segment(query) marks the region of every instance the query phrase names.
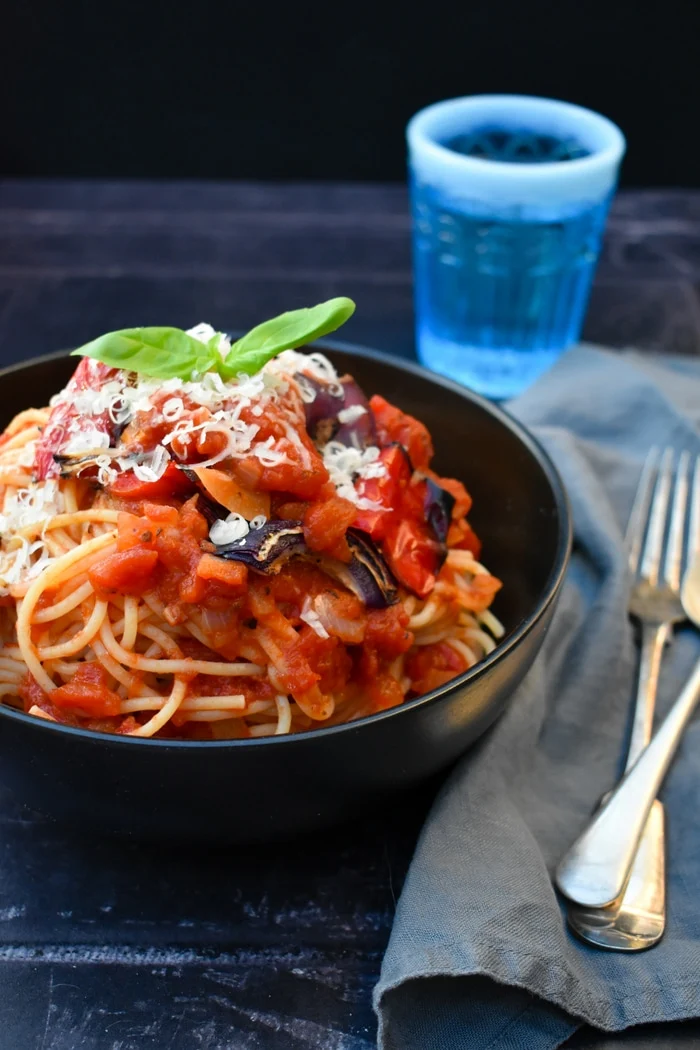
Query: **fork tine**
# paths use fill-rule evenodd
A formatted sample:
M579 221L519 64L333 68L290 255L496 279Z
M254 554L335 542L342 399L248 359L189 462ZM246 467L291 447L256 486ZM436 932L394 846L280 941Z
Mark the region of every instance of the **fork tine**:
M695 556L700 555L700 456L697 456L695 462L694 473L691 496L689 517L688 564Z
M688 493L688 471L690 456L689 451L685 450L680 454L678 461L666 550L664 562L663 576L664 580L672 590L678 591L680 587L681 571L684 540L686 510Z
M658 582L671 486L673 452L672 448L667 448L663 454L650 510L648 531L641 558L641 566L640 575L654 587Z
M654 475L658 464L659 450L657 446L652 446L648 453L641 471L629 519L624 542L625 548L628 553L628 563L632 575L636 573L645 532L653 488Z

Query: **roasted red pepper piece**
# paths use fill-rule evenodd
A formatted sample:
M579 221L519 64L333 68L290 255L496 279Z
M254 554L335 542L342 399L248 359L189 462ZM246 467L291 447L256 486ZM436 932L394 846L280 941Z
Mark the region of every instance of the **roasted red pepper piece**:
M426 598L432 590L443 559L443 549L431 536L425 524L409 518L395 518L390 525L383 543L383 549L390 567L400 583L421 598Z
M418 420L392 405L379 395L374 395L369 403L375 417L378 439L380 446L396 442L402 445L407 451L413 465L417 469L427 468L433 456L432 440L426 426Z
M139 479L132 470L121 473L109 487L109 492L113 495L129 501L142 500L153 500L168 499L174 497L183 497L194 490L194 485L173 462L169 462L162 476L157 481L144 481Z
M404 493L411 481L412 468L405 449L396 443L381 451L379 459L385 468L385 474L379 477L360 480L357 485L358 494L368 499L381 504L386 509L376 510L360 510L355 519L355 527L367 532L376 541L384 540L394 515L402 510Z

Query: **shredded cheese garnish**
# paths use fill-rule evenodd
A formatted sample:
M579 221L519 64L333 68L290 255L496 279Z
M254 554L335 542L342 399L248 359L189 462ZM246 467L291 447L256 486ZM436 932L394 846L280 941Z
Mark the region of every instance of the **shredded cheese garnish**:
M338 421L342 424L350 424L357 421L360 418L367 413L367 409L361 405L354 405L339 411L337 415Z
M214 522L210 529L209 536L211 542L217 545L229 544L243 539L247 536L250 529L249 523L240 514L233 512L225 519Z
M324 463L335 486L339 496L349 500L357 505L359 509L380 510L383 504L358 494L354 486L354 480L361 478L366 479L380 477L385 473L385 467L379 460L380 450L375 446L369 446L363 450L334 441L330 441L325 446L323 452Z
M50 437L56 455L67 456L66 469L83 470L91 465L99 485L109 487L123 471L132 470L140 481L155 482L163 476L173 456L173 440L186 447L213 434L222 435L221 450L196 465L212 467L223 460L254 456L266 468L288 463L292 454L304 467L312 466L311 453L299 434L305 419L305 406L316 398L315 382L326 387L331 394L342 398L343 386L332 364L320 353L305 354L289 349L267 363L260 372L226 381L213 371L186 381L175 378L162 381L121 370L105 383L96 363L87 358L87 381L91 388L75 391L66 388L50 400L51 409L60 408L44 431L43 441ZM31 543L15 535L23 528L64 512L64 502L56 479L34 482L7 500L0 521L0 536L7 537L0 552L0 594L7 593L7 587L36 576L53 557L41 538ZM376 446L360 449L329 441L322 450L323 460L338 493L361 509L380 509L382 505L356 493L355 481L381 476L385 471ZM121 430L144 414L149 426L162 427L162 439L151 452L127 443L111 448L105 420ZM266 519L262 515L249 522L234 513L211 527L209 539L218 544L242 542L250 529L263 527ZM284 437L259 440L260 422L272 410L282 423ZM339 423L352 424L368 410L359 404L339 411ZM37 442L29 441L18 456L18 465L26 469L33 464ZM216 333L210 325L199 324L189 334L208 343ZM319 634L326 631L310 607L305 620ZM217 347L224 356L231 345L224 335ZM206 421L195 422L198 409L205 409Z
M0 593L6 594L8 587L27 579L35 578L46 566L52 557L42 538L30 542L17 534L21 529L44 522L65 510L64 500L56 480L51 479L43 482L33 483L26 489L19 489L13 496L6 499L4 511L0 516L0 536L9 537L6 549L0 552Z

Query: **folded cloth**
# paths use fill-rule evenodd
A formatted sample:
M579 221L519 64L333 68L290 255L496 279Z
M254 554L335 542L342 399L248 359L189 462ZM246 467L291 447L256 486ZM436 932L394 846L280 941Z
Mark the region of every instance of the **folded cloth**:
M613 1032L636 1024L700 1017L700 720L689 726L663 791L668 817L668 923L664 939L650 951L630 955L602 951L580 943L569 933L550 877L555 865L589 818L602 793L617 781L623 766L638 656L626 610L629 582L623 554L623 535L644 457L652 443L700 451L700 362L656 359L583 346L570 351L534 387L507 408L532 429L555 462L569 491L574 517L574 551L557 612L540 654L500 720L455 768L437 798L419 840L399 902L375 997L381 1050L549 1050L562 1044L582 1022ZM691 628L683 628L664 659L658 709L661 714L677 694L700 651L700 642Z

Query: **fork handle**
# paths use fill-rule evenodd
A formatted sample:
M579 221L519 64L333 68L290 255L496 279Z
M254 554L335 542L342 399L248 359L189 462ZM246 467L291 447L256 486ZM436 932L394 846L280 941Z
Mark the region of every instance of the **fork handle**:
M665 821L663 806L657 800L650 813L624 891L614 904L604 907L582 907L569 900L567 908L567 919L573 930L585 941L599 947L627 951L647 949L661 937L665 926ZM650 741L663 651L669 632L667 625L640 623L637 685L630 738L625 770L629 770Z
M601 908L614 901L623 890L652 805L700 694L700 661L698 661L684 688L657 730L650 743L611 794L609 798L565 856L557 869L556 882L563 894L578 903Z
M641 753L650 741L654 715L662 656L669 629L668 624L653 624L641 623L640 628L640 652L636 695L631 733L625 768L625 773L632 767Z

